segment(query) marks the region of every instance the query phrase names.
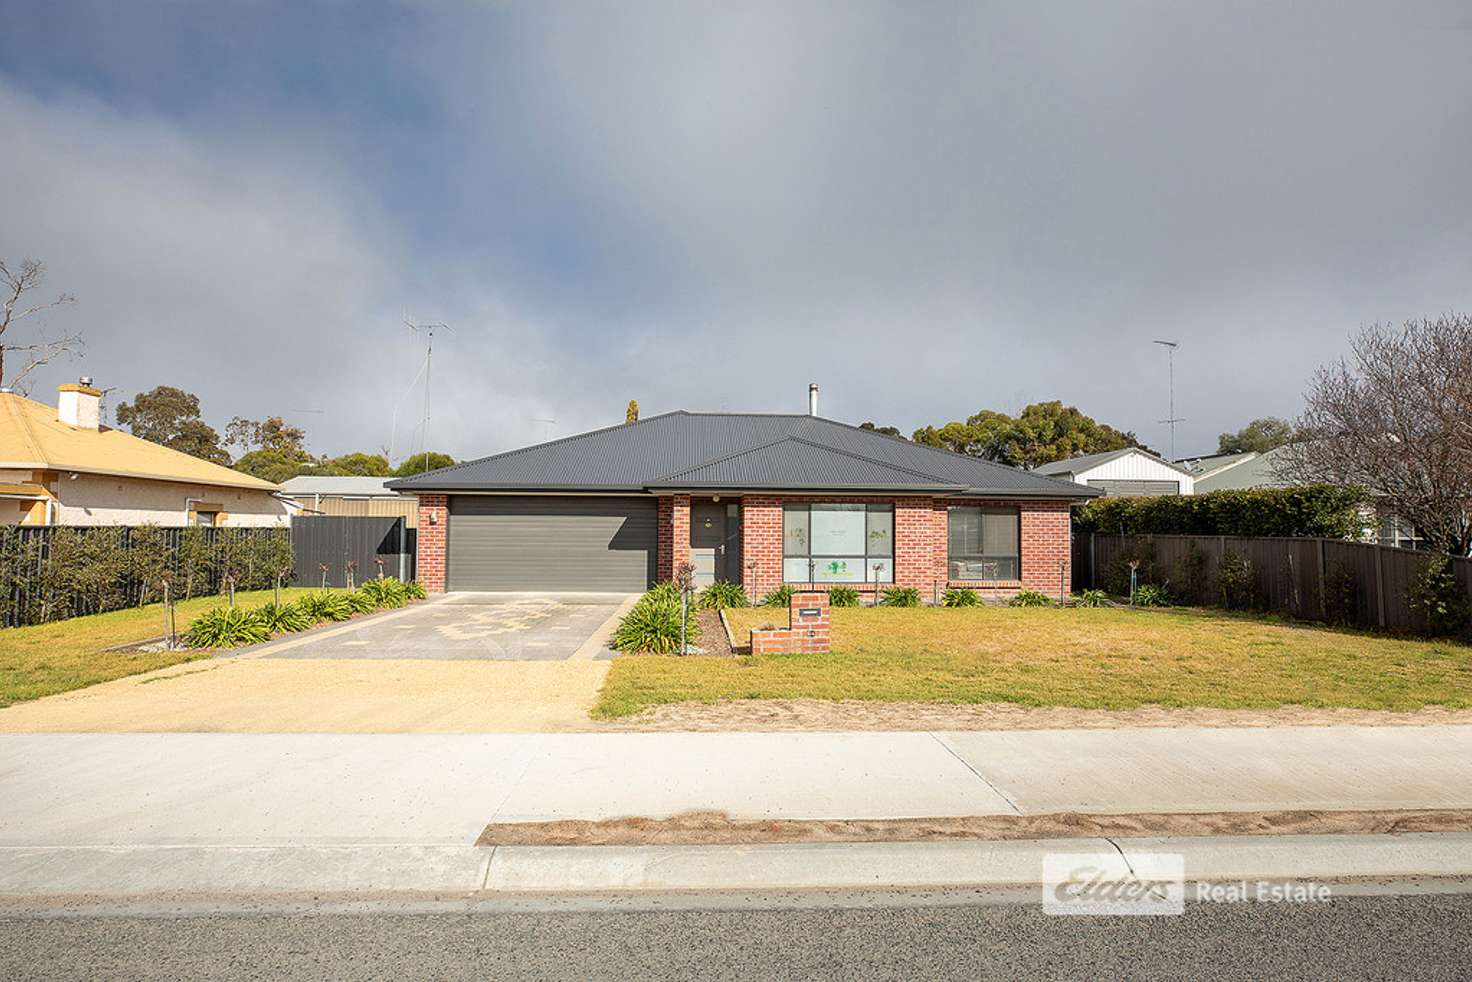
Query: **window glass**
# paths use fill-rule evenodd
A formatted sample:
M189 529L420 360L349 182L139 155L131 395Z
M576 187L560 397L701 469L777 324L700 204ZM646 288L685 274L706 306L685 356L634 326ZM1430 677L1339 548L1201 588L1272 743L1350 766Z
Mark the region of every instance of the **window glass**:
M811 554L817 556L865 555L866 535L866 510L864 505L814 503L811 509L810 521L811 533Z
M985 508L977 506L952 506L948 511L948 574L951 580L1016 580L1020 578L1020 514L1017 508Z
M870 506L867 515L867 547L866 551L869 556L886 557L893 557L893 511L891 506Z
M814 503L784 503L783 544L783 576L785 582L858 583L865 582L893 582L893 508L891 504Z
M807 505L802 503L789 503L784 505L783 520L783 556L808 556L809 528L809 515Z

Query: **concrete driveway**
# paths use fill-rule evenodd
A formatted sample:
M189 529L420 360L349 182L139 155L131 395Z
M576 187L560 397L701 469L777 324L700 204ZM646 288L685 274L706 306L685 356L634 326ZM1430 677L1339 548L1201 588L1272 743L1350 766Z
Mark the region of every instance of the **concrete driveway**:
M477 733L584 730L594 727L587 715L610 664L606 642L626 598L614 595L455 595L329 627L227 655L183 664L1 709L0 732L444 733Z
M537 661L609 659L614 653L605 646L617 619L613 618L627 598L619 594L488 594L462 593L410 609L400 617L368 620L348 630L328 630L268 648L259 657L305 659L400 659Z

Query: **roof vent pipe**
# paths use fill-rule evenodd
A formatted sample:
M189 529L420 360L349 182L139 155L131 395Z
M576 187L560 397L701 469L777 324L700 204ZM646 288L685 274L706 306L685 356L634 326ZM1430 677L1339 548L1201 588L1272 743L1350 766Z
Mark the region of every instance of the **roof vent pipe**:
M818 417L818 384L815 382L809 384L808 397L808 401L809 405L808 412L810 416Z

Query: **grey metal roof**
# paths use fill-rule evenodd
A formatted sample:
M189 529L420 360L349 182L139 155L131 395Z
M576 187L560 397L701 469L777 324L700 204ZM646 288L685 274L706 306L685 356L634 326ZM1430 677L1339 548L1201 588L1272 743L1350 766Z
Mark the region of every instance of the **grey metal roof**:
M780 441L727 456L649 483L649 488L672 489L712 488L910 490L962 492L967 486L849 452L830 448L796 437L788 437Z
M1221 453L1195 456L1181 459L1175 462L1199 477L1211 474L1223 468L1233 466L1257 455L1256 450L1246 452Z
M1078 456L1041 465L1033 469L1032 473L1050 476L1069 474L1077 475L1098 466L1124 456L1137 453L1176 471L1187 474L1192 473L1184 467L1165 460L1138 447L1128 447L1122 449Z
M615 491L671 490L678 486L725 487L731 490L797 488L881 487L885 490L943 490L976 495L1084 498L1098 493L1086 487L813 416L674 412L511 451L390 482L388 487L407 492L498 490ZM697 479L716 482L730 476L731 484L691 483ZM847 478L852 484L832 483Z
M397 493L386 486L390 478L355 476L323 476L301 475L284 481L281 485L282 490L289 494L310 494L364 496L381 496L398 497Z
M1284 487L1295 483L1290 477L1280 471L1285 461L1283 447L1258 454L1254 454L1232 465L1218 468L1198 478L1195 483L1196 493L1205 493L1218 490Z

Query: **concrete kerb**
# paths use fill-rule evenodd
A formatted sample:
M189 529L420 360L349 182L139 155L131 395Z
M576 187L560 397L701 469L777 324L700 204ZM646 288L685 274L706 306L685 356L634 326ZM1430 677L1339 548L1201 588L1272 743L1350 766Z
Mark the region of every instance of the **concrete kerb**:
M295 847L274 846L0 847L0 895L8 898L139 896L170 893L219 895L399 893L477 894L940 888L1027 887L1041 885L1044 856L1089 856L1104 874L1127 878L1147 854L1174 853L1182 856L1186 882L1293 881L1335 882L1418 877L1444 879L1472 877L1472 833L1406 835L1160 838L1079 838L1050 840L724 846L539 847L382 844Z

